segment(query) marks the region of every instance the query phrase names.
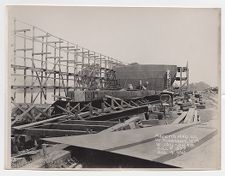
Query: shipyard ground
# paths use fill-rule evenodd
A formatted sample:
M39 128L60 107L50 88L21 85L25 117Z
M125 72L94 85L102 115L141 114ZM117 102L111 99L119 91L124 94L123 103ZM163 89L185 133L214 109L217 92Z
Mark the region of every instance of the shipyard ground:
M193 169L197 170L206 168L211 169L217 168L219 164L218 160L220 151L219 138L218 114L217 95L210 95L210 97L204 97L206 108L197 110L201 119L199 123L176 124L172 123L177 119L169 117L168 120L161 120L160 124L158 125L142 128L111 132L101 132L96 134L80 135L64 137L58 137L44 138L49 147L48 146L43 155L43 149L33 151L29 151L23 154L19 157L15 157L17 161L13 161L15 168L66 168L70 169L91 168L178 168ZM184 145L178 145L179 141L186 140ZM160 135L168 138L160 138L161 143L157 144ZM174 141L168 141L169 136ZM190 144L190 137L194 140ZM178 139L177 136L185 136ZM28 160L24 158L31 158ZM163 144L163 146L158 146Z

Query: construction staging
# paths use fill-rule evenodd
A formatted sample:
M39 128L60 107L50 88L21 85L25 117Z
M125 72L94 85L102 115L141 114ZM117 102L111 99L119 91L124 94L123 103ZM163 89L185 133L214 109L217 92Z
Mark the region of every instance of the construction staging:
M67 168L71 169L84 168L182 168L189 169L214 168L218 166L219 150L219 138L218 129L219 115L218 88L210 88L199 91L189 91L189 65L184 66L170 65L142 65L137 63L127 64L108 56L92 51L53 35L39 28L15 19L12 35L11 73L11 168Z

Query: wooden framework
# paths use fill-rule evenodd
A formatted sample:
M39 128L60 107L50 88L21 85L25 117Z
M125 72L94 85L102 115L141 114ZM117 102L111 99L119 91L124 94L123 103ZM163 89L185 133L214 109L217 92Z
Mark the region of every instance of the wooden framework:
M13 47L13 55L11 65L11 71L12 83L11 87L12 91L12 99L14 103L32 103L30 104L39 103L37 104L52 103L56 98L56 96L67 96L69 90L75 90L112 89L117 86L116 84L115 73L112 67L122 64L120 61L85 48L84 48L55 36L41 29L18 20L14 18Z
M112 126L129 118L129 116L148 112L149 110L148 106L151 104L158 104L161 102L158 100L152 101L147 97L143 98L139 98L128 101L129 100L124 100L110 96L106 96L102 101L80 103L71 101L67 99L57 101L49 107L48 106L38 114L36 112L36 116L31 118L35 120L34 122L20 125L20 123L18 123L22 118L27 119L27 116L32 116L31 111L33 109L37 110L38 108L34 106L29 107L20 114L18 118L13 121L13 125L12 129L15 130L13 133L22 133L28 134L28 133L36 135L40 134L40 136L47 135L55 135L52 129L58 129L55 131L58 131L57 136L60 135L60 130L62 130L61 136L62 135L80 134L83 133L98 132L106 129ZM41 115L42 120L38 119ZM69 130L67 134L65 130ZM89 129L84 131L83 129Z
M187 90L189 86L189 72L188 61L186 67L177 67L177 72L176 81L179 82L179 93L182 94L183 90Z

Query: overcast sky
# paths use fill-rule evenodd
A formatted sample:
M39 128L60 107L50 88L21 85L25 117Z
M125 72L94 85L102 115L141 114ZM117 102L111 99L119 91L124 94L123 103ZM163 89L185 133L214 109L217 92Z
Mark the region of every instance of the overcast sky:
M190 74L190 82L196 82L203 81L213 86L217 85L218 61L220 54L219 46L220 40L219 32L220 24L220 11L217 9L196 9L174 8L120 8L116 7L112 8L106 7L51 7L11 6L9 10L10 17L15 17L21 20L44 29L50 33L74 43L76 43L84 47L114 58L126 63L137 62L141 64L174 64L180 66L185 66L187 61L189 62Z

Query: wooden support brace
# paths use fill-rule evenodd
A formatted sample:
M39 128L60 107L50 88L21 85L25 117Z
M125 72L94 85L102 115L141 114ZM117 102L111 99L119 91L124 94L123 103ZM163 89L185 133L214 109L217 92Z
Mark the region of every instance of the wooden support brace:
M84 54L89 52L83 51L85 52L76 52L79 54Z
M54 43L63 43L63 41L47 41L49 42L43 42L43 43L48 44L51 43L49 44Z
M47 54L51 54L51 52L41 52L39 53L32 53L32 55L40 55Z
M63 123L68 124L66 123L71 124L76 124L91 125L101 125L110 126L110 127L115 125L118 123L114 121L97 121L83 120L68 120L61 123Z
M13 129L21 130L26 128L35 126L46 123L58 120L63 118L67 118L71 116L66 115L62 115L60 116L59 116L48 119L36 122L23 125L21 125L13 127Z
M51 96L54 97L58 99L61 99L70 100L68 101L73 100L69 97L61 96L55 95Z
M49 129L53 129L70 130L82 130L86 131L88 129L92 129L97 131L101 131L105 129L110 127L111 126L104 125L100 125L84 124L77 124L71 123L73 124L65 123L48 123L41 126L38 126L38 128Z
M34 109L35 109L41 113L43 115L48 118L49 118L51 117L47 115L49 114L47 114L43 111L42 111L39 109L35 107Z
M52 56L51 57L47 57L45 58L52 59L58 58L62 58L64 57L54 56L56 57Z
M18 116L16 118L11 124L12 127L18 120L20 120L32 110L35 106L33 105L28 108L28 109Z
M86 118L87 121L87 119L96 120L111 120L115 119L120 120L118 119L127 118L125 117L137 114L140 114L148 111L148 106L138 106L140 107L135 107L122 110L117 111L113 111L113 112L97 116L95 116L92 118Z
M129 126L129 129L130 127L129 125L132 123L134 123L140 120L143 120L144 118L144 116L134 116L122 123L120 123L107 129L100 132L101 133L111 132L119 130L124 128Z
M136 106L140 106L138 104L131 100L130 102Z
M15 106L21 111L22 111L23 114L25 111L27 111L22 108L17 104L13 102L10 102ZM31 118L33 118L28 112L27 115Z
M36 116L33 118L37 120L42 114L47 112L51 106L51 105L47 106L42 112L43 113L40 113Z
M105 105L108 105L106 106L110 107L112 106L108 103L106 102L108 101L104 101Z
M75 117L75 114L70 111L65 109L58 105L56 107L65 112L69 114L70 115L74 115Z
M69 62L67 63L71 62L69 63L74 63L74 60L61 60L61 62Z
M124 104L131 108L134 107L132 105L121 99L122 107L123 105Z
M60 106L57 105L58 108L67 113L71 116L72 115L74 117L76 117L80 119L80 120L84 120L79 114L75 114L70 111L69 111L65 109Z
M137 102L138 102L142 105L146 104L141 101L142 100L137 100Z
M61 46L58 48L75 48L75 46Z
M69 51L76 51L81 50L77 48L75 49L69 49Z
M72 112L75 110L77 111L75 112L80 111L79 108L80 110L79 106L80 108L80 103L79 103L71 109L71 113ZM78 108L77 110L75 109Z
M16 49L16 51L32 51L32 48L24 48L22 49Z
M119 105L117 106L121 109L123 109L125 108L121 106L117 101L118 100L113 100L113 102L117 105Z
M123 104L126 104L127 106L132 108L133 106L130 105L130 104L123 100L119 98L110 96L109 95L105 95L105 97L113 100L117 105L123 109L124 109ZM116 100L121 101L121 105L116 101Z
M31 30L29 29L18 29L20 30L15 30L16 33L21 32L26 32Z
M93 108L91 102L89 107L90 117L93 117Z
M91 103L86 104L88 105L84 105L84 107L80 110L82 113L83 110L91 105Z
M51 37L51 35L43 35L41 36L34 36L34 38L40 38L47 37Z

